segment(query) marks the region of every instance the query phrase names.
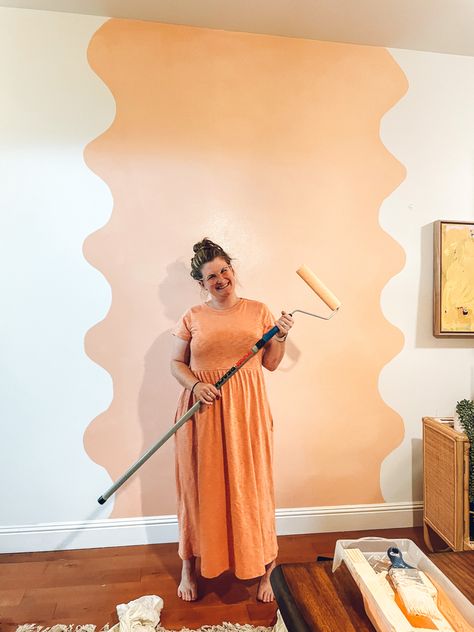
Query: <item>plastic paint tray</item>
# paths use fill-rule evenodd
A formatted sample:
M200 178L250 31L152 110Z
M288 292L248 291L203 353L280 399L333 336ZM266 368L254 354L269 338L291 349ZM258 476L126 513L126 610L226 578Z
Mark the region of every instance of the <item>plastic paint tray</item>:
M406 562L424 572L435 586L438 591L438 607L456 632L474 632L474 606L420 549L411 539L396 539L392 540L383 538L369 537L356 540L337 540L334 554L333 573L343 561L345 549L359 549L367 560L373 565L377 565L379 559L382 566L388 560L386 553L387 549L392 546L399 548ZM385 608L378 598L379 590L371 590L358 574L348 567L352 576L361 591L367 615L378 632L414 632L423 630L429 632L426 627L414 627L404 616L400 617L401 610L397 607L396 617L391 617L388 610L393 610L393 604L387 604L390 608ZM430 627L431 630L442 629Z

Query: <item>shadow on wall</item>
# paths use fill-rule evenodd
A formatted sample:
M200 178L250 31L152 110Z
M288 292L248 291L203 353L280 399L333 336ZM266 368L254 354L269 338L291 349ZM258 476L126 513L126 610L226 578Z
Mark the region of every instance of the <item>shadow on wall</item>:
M421 258L419 288L417 321L416 334L416 348L466 348L470 345L466 339L446 338L437 338L433 336L433 261L433 223L429 223L421 228Z
M168 368L173 344L172 327L158 336L147 351L144 360L144 375L139 394L138 404L139 420L143 437L142 454L160 439L170 428L174 422L180 387ZM174 436L150 458L150 460L136 473L140 479L142 516L162 515L169 512L169 508L164 511L160 501L160 490L175 488L174 445ZM196 291L187 269L183 262L175 261L167 267L166 277L159 287L158 294L164 315L173 322L177 322L184 312L196 302Z
M423 455L422 440L418 438L411 439L412 470L412 500L415 502L423 499Z
M287 362L282 362L278 369L280 372L287 373L291 372L300 359L301 353L300 349L299 349L291 338L288 338L286 343L285 354L287 358Z

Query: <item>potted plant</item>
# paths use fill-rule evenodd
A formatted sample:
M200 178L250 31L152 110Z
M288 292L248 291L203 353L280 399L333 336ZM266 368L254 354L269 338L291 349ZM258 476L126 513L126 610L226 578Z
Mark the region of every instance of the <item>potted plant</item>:
M469 462L469 486L468 490L469 494L470 514L470 525L471 537L473 537L474 527L474 442L474 401L472 400L463 399L456 403L456 412L459 417L460 424L468 438L470 443Z

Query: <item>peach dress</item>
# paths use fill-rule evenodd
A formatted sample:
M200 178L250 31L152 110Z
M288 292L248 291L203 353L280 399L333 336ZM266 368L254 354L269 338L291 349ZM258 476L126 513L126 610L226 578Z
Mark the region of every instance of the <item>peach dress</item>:
M200 411L176 432L176 472L180 534L179 555L183 560L194 556L201 557L201 575L211 579L230 568L240 580L262 576L266 565L275 559L278 552L275 525L275 509L272 464L273 438L273 422L267 399L262 364L262 349L222 386L220 399L210 406L202 406ZM233 307L219 311L206 304L196 306L187 311L175 328L173 334L191 343L190 367L197 379L215 384L275 323L266 305L253 300L241 299ZM180 397L176 416L177 420L193 405L194 400L189 390L185 389Z

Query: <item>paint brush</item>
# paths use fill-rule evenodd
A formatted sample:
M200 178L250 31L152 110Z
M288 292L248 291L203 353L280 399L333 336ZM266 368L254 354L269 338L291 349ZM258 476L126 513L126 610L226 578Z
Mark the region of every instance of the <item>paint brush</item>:
M429 617L437 617L439 611L436 603L437 591L429 582L425 582L423 578L424 574L417 569L407 564L403 558L401 551L395 547L389 547L387 554L391 562L388 575L406 610L409 615L419 615Z

